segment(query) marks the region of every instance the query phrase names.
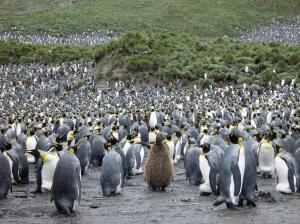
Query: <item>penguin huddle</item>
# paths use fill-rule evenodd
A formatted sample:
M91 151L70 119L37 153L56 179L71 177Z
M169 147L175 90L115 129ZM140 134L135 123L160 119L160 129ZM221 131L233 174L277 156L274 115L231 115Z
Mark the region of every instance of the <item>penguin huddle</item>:
M257 178L278 178L278 186L273 186L277 191L288 194L300 192L300 134L299 85L287 82L261 87L244 85L233 87L200 89L196 88L180 88L170 91L163 87L138 86L131 82L125 83L121 81L104 88L93 83L92 78L90 84L80 88L72 88L62 92L56 85L70 82L70 74L75 76L79 73L85 74L88 81L92 75L87 72L88 64L72 64L51 68L43 67L39 69L33 65L26 67L1 67L2 73L0 87L3 91L0 97L0 166L4 168L0 170L0 198L5 198L14 184L28 184L30 167L34 166L36 189L32 189L32 193L51 192L51 198L58 211L71 215L81 199L81 177L89 174L91 168L100 169L98 182L104 196L119 195L128 181L138 175L144 175L144 179L150 190L157 191L165 191L175 177L174 168L183 161L187 181L193 185L198 185L201 195L217 195L215 207L224 203L230 208L243 205L244 201L250 206L256 206L255 193L257 189ZM11 71L20 72L19 82L11 75ZM27 78L27 68L35 68L34 72ZM16 94L22 90L25 94Z

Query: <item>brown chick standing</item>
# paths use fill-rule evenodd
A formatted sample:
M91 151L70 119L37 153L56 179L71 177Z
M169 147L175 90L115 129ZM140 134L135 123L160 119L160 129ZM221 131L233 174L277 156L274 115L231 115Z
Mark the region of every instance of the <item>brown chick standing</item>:
M155 191L164 191L165 188L171 183L173 176L173 164L170 158L170 153L167 145L163 142L164 138L162 134L158 133L156 137L156 141L155 143L151 148L149 152L148 158L146 162L145 167L144 178L148 185Z

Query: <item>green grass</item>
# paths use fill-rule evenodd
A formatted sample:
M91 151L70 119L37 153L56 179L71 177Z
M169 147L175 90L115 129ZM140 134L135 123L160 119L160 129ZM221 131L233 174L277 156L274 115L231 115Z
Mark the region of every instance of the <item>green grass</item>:
M201 86L206 87L215 83L255 83L260 84L272 80L276 81L282 79L290 80L296 77L299 82L300 66L300 46L289 47L279 44L268 44L237 42L221 39L221 38L208 41L203 41L200 37L186 34L145 31L132 31L124 34L120 39L109 42L105 47L89 47L79 46L75 47L65 46L28 45L14 42L0 42L0 64L7 64L11 63L20 64L39 62L46 64L52 64L70 62L76 60L94 61L99 63L98 69L95 73L98 79L109 78L107 79L115 78L115 72L122 70L125 76L128 74L151 74L157 78L166 82L179 78L183 80L187 83L190 81L197 81ZM249 74L240 75L247 64L250 70ZM204 73L208 74L208 80L204 80ZM272 74L275 68L277 74Z
M193 34L204 38L215 37L220 37L225 34L230 35L234 35L251 26L269 21L274 18L292 15L299 13L300 7L300 1L296 0L185 0L87 0L79 0L75 1L67 0L35 0L31 1L17 0L3 0L0 4L0 30L8 30L15 26L24 28L27 32L50 31L54 33L62 32L66 33L86 31L90 29L109 29L121 32L136 30L169 31Z
M251 43L235 42L221 39L217 39L209 41L202 41L199 37L188 35L172 33L166 33L148 32L128 32L123 37L118 40L110 42L106 48L106 54L112 55L110 62L112 68L116 68L125 67L127 72L138 73L149 72L161 80L168 81L175 79L198 80L202 86L210 85L212 81L216 83L224 82L243 83L256 83L260 84L262 81L279 80L283 78L290 80L299 76L300 66L300 46L294 47L289 47L279 44L273 44L265 45L258 43ZM247 64L250 69L249 74L240 75ZM210 81L202 80L206 72ZM272 74L275 68L277 74Z
M3 65L11 63L16 64L21 64L36 63L38 62L49 65L59 63L69 62L76 61L90 61L95 59L99 60L103 54L102 47L88 47L78 46L74 47L66 46L58 46L30 45L13 42L0 42L0 64Z

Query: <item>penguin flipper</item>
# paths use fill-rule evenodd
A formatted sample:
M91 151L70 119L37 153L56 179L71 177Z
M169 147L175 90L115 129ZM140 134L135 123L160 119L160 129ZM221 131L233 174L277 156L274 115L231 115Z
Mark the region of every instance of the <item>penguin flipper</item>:
M213 168L211 168L209 175L210 186L213 192L216 193L217 191L217 170Z
M241 185L241 175L238 164L231 166L231 170L233 175L234 187L234 196L236 196L240 193Z
M17 160L13 160L12 171L13 176L16 182L16 183L20 183L19 170L19 162Z
M295 181L294 183L295 169L294 164L290 163L287 163L288 169L288 181L292 192L295 192Z
M81 175L80 167L77 173L77 179L79 191L78 200L77 198L78 204L80 204L81 198L81 180L80 173Z

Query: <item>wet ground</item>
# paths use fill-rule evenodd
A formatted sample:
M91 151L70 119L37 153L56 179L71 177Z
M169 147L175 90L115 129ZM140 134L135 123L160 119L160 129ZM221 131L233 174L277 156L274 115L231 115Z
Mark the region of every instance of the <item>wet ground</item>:
M228 210L224 204L215 208L212 205L217 196L200 196L199 191L197 186L192 186L186 183L182 161L175 168L175 176L174 180L164 193L157 193L150 191L143 180L143 176L137 176L127 180L125 186L121 195L108 198L102 196L99 182L100 172L100 168L93 168L87 175L82 177L82 196L81 203L77 209L76 213L70 217L57 213L54 203L50 203L50 192L34 195L28 192L34 188L34 168L30 167L32 184L24 185L13 186L13 193L8 196L8 198L0 201L0 223L79 223L192 223L263 223L267 224L282 223L299 223L300 213L300 195L283 195L274 191L276 184L276 179L263 180L259 178L258 187L260 192L266 192L257 197L257 208L244 207L233 210Z

